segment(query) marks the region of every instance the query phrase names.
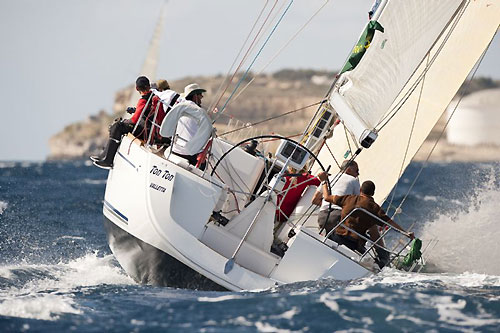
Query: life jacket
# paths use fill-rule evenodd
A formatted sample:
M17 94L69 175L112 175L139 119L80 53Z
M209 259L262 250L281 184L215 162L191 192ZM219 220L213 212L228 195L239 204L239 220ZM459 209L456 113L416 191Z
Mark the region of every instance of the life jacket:
M135 134L139 138L143 139L144 141L148 141L150 131L152 127L152 124L159 101L158 97L154 95L151 98L152 93L151 91L146 94L141 96L141 99L145 100L146 105L143 111L139 120L139 125ZM158 114L156 115L155 124L160 125L165 115L161 104L158 110ZM158 138L158 127L154 127L153 130L152 141Z

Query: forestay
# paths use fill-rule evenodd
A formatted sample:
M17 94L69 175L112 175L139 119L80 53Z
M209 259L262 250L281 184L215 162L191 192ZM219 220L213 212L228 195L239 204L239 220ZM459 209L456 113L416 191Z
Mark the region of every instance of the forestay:
M386 32L375 37L372 44L357 67L349 75L354 85L343 93L358 110L374 112L363 119L372 126L376 126L387 111L392 109L393 94L398 95L393 104L398 104L409 90L412 93L401 108L380 132L377 140L370 149L366 149L355 159L360 166L361 180L373 180L377 187L375 198L378 202L385 199L414 155L418 150L473 67L494 36L500 23L500 0L479 0L467 2L460 9L447 29L436 42L429 54L417 48L389 58L385 57L387 47L391 44L390 34L392 29L398 30L397 34L402 37L401 31L409 31L410 27L405 23L408 19L419 33L410 36L427 35L427 29L433 30L433 39L440 35L436 29L424 23L429 15L431 21L436 19L445 25L448 18L444 13L453 13L460 4L456 1L390 1L379 18ZM342 160L356 149L356 142L340 123L327 143L337 161ZM335 166L335 162L326 148L320 152L319 158L325 164L330 163ZM400 18L400 22L393 29L388 19L394 15L385 11L394 11ZM422 47L422 41L408 39L406 44L402 44L402 50L414 42ZM401 79L404 73L410 73L411 78L405 86L407 78ZM409 63L416 63L417 70L411 75L414 69L408 68ZM423 53L424 60L419 67L417 62ZM384 49L380 49L384 39L388 39ZM397 84L404 84L404 89L400 92ZM426 44L434 44L430 37ZM411 89L415 82L419 83L415 89ZM418 77L425 74L422 80L418 81ZM435 6L435 10L431 10L430 6ZM409 7L398 7L403 4ZM413 54L419 53L418 57Z

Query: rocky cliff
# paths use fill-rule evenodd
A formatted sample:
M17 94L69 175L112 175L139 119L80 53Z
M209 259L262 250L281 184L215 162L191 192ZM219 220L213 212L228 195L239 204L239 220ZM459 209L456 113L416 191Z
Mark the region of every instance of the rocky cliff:
M272 117L294 110L300 110L288 116L251 127L250 134L255 135L272 132L290 136L300 134L312 115L316 110L316 106L306 107L323 99L333 79L333 72L306 70L284 70L273 73L247 77L239 88L245 87L248 82L253 81L240 95L235 94L225 110L224 114L216 124L219 135L227 130ZM108 137L108 128L115 118L122 116L134 91L134 85L120 90L116 93L114 106L111 114L101 111L96 115L88 117L84 121L68 125L60 132L51 137L49 142L50 152L48 159L83 159L100 152ZM496 146L472 147L474 148L449 145L445 139L440 141L431 157L432 160L500 160L500 148ZM181 93L187 84L196 82L207 90L203 103L206 108L214 102L224 78L220 75L211 77L189 77L169 83L173 89ZM427 158L427 153L434 143L445 123L444 117L436 126L420 153L415 157L422 160ZM500 82L489 79L479 78L465 91L469 92L491 87L500 86ZM234 83L226 91L217 105L221 108L234 88ZM232 82L238 82L238 77Z

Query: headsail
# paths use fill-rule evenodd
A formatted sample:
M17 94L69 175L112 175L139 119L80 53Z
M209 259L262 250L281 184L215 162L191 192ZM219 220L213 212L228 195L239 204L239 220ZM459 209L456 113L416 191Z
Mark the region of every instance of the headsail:
M402 89L451 20L464 1L458 0L437 1L433 0L407 0L405 1L389 1L378 16L377 24L382 26L376 29L383 32L373 31L371 41L362 59L353 70L343 73L337 83L338 89L330 96L330 102L356 137L362 144L368 132L376 129L380 121ZM374 25L374 21L370 21L367 26Z
M390 15L385 11L402 10L394 15L418 16L422 21L427 14L434 19L440 19L428 7L424 13L416 11L417 2L437 6L436 11L441 10L442 3L453 4L447 11L453 18L443 34L439 34L435 28L430 30L437 40L426 42L434 45L429 53L424 55L421 65L416 64L414 69L404 69L412 76L406 84L402 79L393 77L402 71L399 66L405 67L413 56L407 53L399 57L387 58L381 48L384 36L375 36L374 41L355 70L349 74L354 86L345 90L344 97L358 109L366 111L374 110L375 114L365 115L360 113L362 120L374 127L380 126L381 119L391 110L394 97L387 97L397 91L395 104L403 98L405 102L399 110L380 132L377 140L372 147L363 151L356 159L360 166L361 174L360 179L372 179L377 186L375 200L380 201L386 198L392 188L436 123L455 94L494 36L500 23L500 0L489 1L481 0L467 2L461 5L458 1L389 1L380 17L380 21L385 29L385 34L390 34L391 29L406 30L410 28L399 26L411 22L416 25L415 30L420 26L419 20L408 20L402 17L399 24L393 28L382 17ZM335 130L332 138L326 142L336 159L341 160L354 151L359 144L341 123ZM325 164L330 163L336 165L328 149L323 149L318 157ZM399 9L400 4L410 4L411 11ZM380 68L389 60L398 62L386 68ZM405 87L400 93L397 89L396 82ZM428 34L425 27L419 30L419 34ZM408 99L404 99L407 91L412 91ZM345 121L345 126L349 128L349 124ZM417 81L418 86L412 88ZM424 77L419 82L418 77Z

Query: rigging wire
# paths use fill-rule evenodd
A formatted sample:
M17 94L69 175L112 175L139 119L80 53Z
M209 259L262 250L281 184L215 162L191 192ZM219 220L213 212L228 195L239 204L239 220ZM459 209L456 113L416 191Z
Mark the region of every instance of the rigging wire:
M266 1L253 25L248 34L237 55L236 56L227 73L224 80L223 79L216 93L215 92L215 96L218 96L221 91L223 87L229 80L230 75L237 61L244 49L257 25L257 24L261 18L270 0L266 0ZM209 107L208 110L212 110L216 105L218 101L214 99L214 100ZM247 58L243 58L242 63L245 59ZM250 49L251 47L253 45L250 45ZM247 53L249 52L248 50ZM241 67L241 62L240 65Z
M351 141L352 139L352 133L350 133L346 127L347 126L343 126L346 139L346 142L348 146L349 153L353 154L352 153L352 149L351 144L350 142L348 133L351 134ZM356 140L353 140L353 142L356 146Z
M275 2L266 17L260 28L256 34L251 44L248 48L245 54L241 60L238 66L235 70L231 77L227 82L226 86L224 90L220 95L214 104L213 108L208 110L215 110L215 109L221 100L224 94L227 90L229 87L230 83L231 83L241 67L246 60L257 41L266 23L271 15L279 0L275 0ZM263 12L267 4L267 2L266 4L262 10ZM257 20L257 22L260 17L260 14Z
M296 39L296 38L310 23L323 8L327 5L330 0L326 0L320 7L304 24L276 53L272 56L268 63L265 64L252 78L238 93L233 99L233 101L237 99L248 87L251 83L252 84L256 77L261 74L282 52L286 48L287 48L292 41Z
M324 141L324 144L327 148L331 156L339 169L341 168L341 166L335 157L333 153L330 148L326 142L326 138Z
M398 176L398 180L400 178L404 170L405 163L413 134L414 129L419 109L423 91L425 84L425 74L421 83L421 87L414 115L413 120L408 139L405 151ZM396 190L398 186L399 182L395 182L397 183L392 191L392 195L390 201L388 205L389 209L392 205L395 195ZM427 60L427 67L429 61L430 53L428 53ZM396 216L397 210L397 209L396 208L392 217Z
M322 103L324 101L320 101L306 106L301 108L289 111L282 114L265 119L254 123L248 124L242 127L222 133L220 136L222 136L230 134L250 127L269 121L295 113L299 111L302 111L306 109Z
M274 33L291 6L295 0L290 0L290 2L276 24L275 25L272 30L250 64L240 79L230 95L222 107L220 111L219 110L214 118L213 123L215 122L225 109L239 87L248 74L250 70L266 45Z

